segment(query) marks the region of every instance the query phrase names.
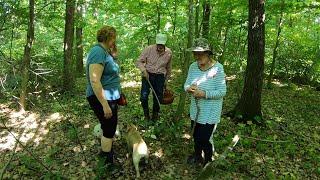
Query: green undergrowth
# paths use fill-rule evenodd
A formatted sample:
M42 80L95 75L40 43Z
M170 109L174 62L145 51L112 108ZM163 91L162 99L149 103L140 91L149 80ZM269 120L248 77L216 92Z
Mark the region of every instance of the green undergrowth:
M270 89L263 89L262 106L265 126L258 126L250 119L244 124L237 124L223 115L214 137L215 159L226 149L235 135L240 135L240 140L231 153L221 162L217 166L211 177L219 179L316 179L320 177L319 155L320 141L319 129L320 93L309 87L291 86L274 86ZM32 111L44 118L59 112L60 117L59 121L48 122L45 127L49 131L38 145L33 139L28 142L28 147L46 166L50 167L50 173L24 150L18 151L6 169L5 178L10 179L25 178L56 179L84 177L93 178L98 177L97 170L97 154L99 150L99 140L92 135L92 129L98 123L84 96L85 79L77 79L77 85L73 93L67 94L55 93L56 100L51 96L37 100ZM130 123L137 125L139 131L148 145L150 152L150 159L148 164L141 167L141 178L156 179L195 179L202 169L186 164L186 157L192 153L193 142L190 138L190 122L188 118L188 101L185 112L180 120L175 120L178 98L178 93L173 104L169 105L162 105L160 120L156 122L146 122L143 118L143 113L139 101L140 86L123 88L129 102L128 106L119 108L119 123L122 136L117 138L114 145L118 160L123 166L123 171L118 174L113 174L113 179L129 179L134 177L135 173L131 161L127 156L128 152L124 138L125 132L123 125ZM228 92L225 98L223 110L224 114L232 109L237 101L236 83L229 81L228 86ZM0 153L4 155L0 160L0 164L6 164L12 152L8 151ZM175 92L181 91L179 86L171 86ZM3 133L1 138L8 134Z

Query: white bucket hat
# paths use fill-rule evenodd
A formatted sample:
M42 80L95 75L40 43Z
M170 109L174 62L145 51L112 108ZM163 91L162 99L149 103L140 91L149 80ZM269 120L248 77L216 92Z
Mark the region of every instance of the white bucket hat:
M167 40L167 36L164 34L160 33L156 35L156 44L160 44L165 45Z

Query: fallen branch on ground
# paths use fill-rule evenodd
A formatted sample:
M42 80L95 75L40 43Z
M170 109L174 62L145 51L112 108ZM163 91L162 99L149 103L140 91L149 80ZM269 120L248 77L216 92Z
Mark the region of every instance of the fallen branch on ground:
M244 138L253 139L254 140L266 142L275 143L286 143L290 141L276 141L261 139L247 136L241 136Z
M235 135L231 143L230 144L225 150L218 158L218 159L214 161L209 163L204 167L199 176L197 179L201 180L206 179L208 179L214 175L216 173L213 173L217 164L218 164L222 161L226 159L228 153L231 152L239 140L240 139L238 135Z

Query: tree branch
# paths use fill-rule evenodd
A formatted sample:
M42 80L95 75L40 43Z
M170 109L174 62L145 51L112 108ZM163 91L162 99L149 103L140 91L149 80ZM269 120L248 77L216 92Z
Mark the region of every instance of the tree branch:
M251 139L259 141L267 142L274 143L286 143L290 141L276 141L268 140L257 138L246 136L241 136L244 138Z
M238 135L235 135L232 141L222 154L219 156L217 160L206 164L206 165L201 172L199 176L199 177L196 178L200 180L207 179L208 179L213 176L212 175L216 174L214 172L216 168L216 166L224 160L225 160L229 152L231 152L238 142L240 138Z

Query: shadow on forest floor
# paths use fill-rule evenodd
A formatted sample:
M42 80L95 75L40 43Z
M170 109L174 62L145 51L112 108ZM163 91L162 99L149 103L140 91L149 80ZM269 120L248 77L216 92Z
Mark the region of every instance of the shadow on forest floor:
M320 93L308 87L280 87L275 84L272 90L264 89L262 102L264 116L267 126L262 128L248 121L247 124L235 124L227 118L223 117L214 136L216 156L223 152L235 134L240 134L240 142L213 174L215 178L242 179L288 178L307 179L316 179L320 174L319 141L320 143L319 129ZM92 130L97 121L89 107L84 96L85 78L77 80L77 87L73 95L57 95L62 107L54 98L43 97L36 100L32 110L23 114L14 111L10 102L4 102L0 104L1 117L0 134L0 166L4 179L34 179L47 178L52 179L60 177L76 179L95 179L97 175L97 155L99 151L99 140L93 136ZM187 116L188 102L183 118L178 121L173 121L177 107L178 99L177 97L172 105L162 106L160 120L153 124L148 124L143 120L139 100L139 79L131 78L136 76L130 75L123 83L125 93L129 101L128 106L119 108L119 123L125 123L132 122L138 126L141 133L149 147L151 155L149 163L141 166L141 179L195 179L201 169L187 164L185 160L192 150L192 141L189 134L189 121ZM107 175L106 179L134 179L135 172L131 161L128 157L128 153L121 129L122 136L116 138L114 146L116 154L116 162L122 166L122 170L111 175ZM236 83L231 80L228 84L228 92L224 102L224 112L231 110L237 101ZM180 85L173 86L177 82L172 82L172 89L179 93ZM16 145L16 137L23 145Z

